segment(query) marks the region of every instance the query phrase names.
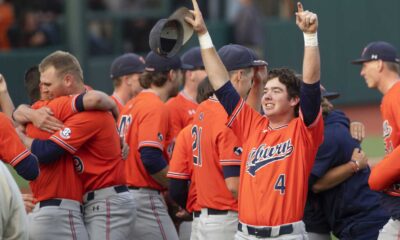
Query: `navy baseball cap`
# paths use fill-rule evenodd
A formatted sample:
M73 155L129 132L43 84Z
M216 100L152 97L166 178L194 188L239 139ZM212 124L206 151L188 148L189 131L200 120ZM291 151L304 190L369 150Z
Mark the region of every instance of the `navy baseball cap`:
M353 61L351 62L354 64L361 64L365 62L376 60L381 60L389 62L400 63L400 60L397 53L397 49L392 45L389 43L382 41L378 41L376 42L372 42L370 43L364 48L360 58Z
M112 62L110 72L110 76L112 79L134 73L141 73L143 72L145 67L145 63L144 58L140 56L133 53L127 53L118 57Z
M192 66L189 69L183 68L184 70L203 69L204 69L204 64L202 59L200 47L193 47L187 51L182 55L181 60L183 64L186 64L186 66Z
M193 29L190 24L187 23L184 18L188 16L189 17L193 16L186 7L181 7L174 12L168 19L160 19L153 27L150 32L149 39L149 45L152 51L162 56L172 57L176 55L182 47L191 37L193 33Z
M179 57L177 56L176 55L170 58L162 56L159 55L152 51L150 51L146 57L145 62L145 71L152 72L168 72L169 70L180 69L190 69L193 67L182 63Z
M218 53L223 63L227 69L229 71L246 68L250 67L261 66L267 66L268 64L267 62L259 59L258 58L254 51L246 47L240 45L234 44L226 45L219 49Z
M320 85L321 93L321 97L323 98L327 98L328 100L332 100L337 98L341 95L337 92L330 92L326 90L324 86Z

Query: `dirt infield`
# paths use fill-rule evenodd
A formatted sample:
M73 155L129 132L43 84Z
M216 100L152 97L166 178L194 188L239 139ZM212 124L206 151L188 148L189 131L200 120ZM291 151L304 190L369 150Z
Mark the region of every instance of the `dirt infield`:
M376 105L369 105L347 106L337 106L337 109L344 111L351 121L358 121L363 122L366 128L366 135L367 137L372 136L381 136L382 134L382 119L380 113L380 109L379 104L374 104Z

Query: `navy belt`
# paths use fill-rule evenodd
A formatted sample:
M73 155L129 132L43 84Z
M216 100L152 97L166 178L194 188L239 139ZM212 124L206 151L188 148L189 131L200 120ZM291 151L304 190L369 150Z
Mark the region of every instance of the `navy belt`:
M127 188L134 190L146 189L149 190L157 191L158 194L160 194L160 190L148 188L142 187L138 187L130 186Z
M119 185L121 186L117 186L113 187L117 194L118 193L127 192L129 191L127 186L123 185ZM87 193L87 201L91 201L91 200L95 199L95 191L94 191Z
M196 218L200 216L201 212L202 211L193 211L193 217L194 217Z
M258 238L266 238L273 237L271 236L272 228L270 227L263 227L259 228L248 226L247 226L247 230L248 234L254 236ZM284 225L280 226L278 236L283 235L285 234L289 234L293 233L293 228L292 224L287 224L289 225ZM243 232L242 228L246 227L239 223L238 226L238 230L242 232ZM276 236L272 236L274 237L278 237Z
M39 206L40 208L50 206L60 206L62 202L62 200L60 199L49 199L39 202ZM83 207L84 206L80 205L80 212L83 213Z
M211 208L207 208L207 211L208 215L227 215L229 211L227 210L220 210Z

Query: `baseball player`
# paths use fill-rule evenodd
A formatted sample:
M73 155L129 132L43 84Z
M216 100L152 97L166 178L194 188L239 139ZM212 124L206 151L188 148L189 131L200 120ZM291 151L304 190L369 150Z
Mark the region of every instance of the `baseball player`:
M131 150L127 158L125 169L129 187L137 205L137 219L134 230L134 235L136 239L144 239L148 240L157 239L178 239L177 233L170 217L169 217L163 197L160 192L168 186L168 180L166 176L168 169L167 161L163 154L165 150L167 137L169 126L169 119L168 110L164 103L169 97L177 94L181 83L182 75L181 69L183 65L178 57L168 58L162 57L150 51L145 60L146 66L145 71L140 78L140 82L144 90L126 104L121 113L118 128L128 144Z
M176 97L173 97L168 100L166 104L168 106L170 119L172 144L170 147L168 142L169 149L169 155L172 153L174 140L177 136L180 130L189 124L192 120L196 110L198 104L196 100L197 92L197 88L200 83L206 76L203 63L201 57L201 53L199 47L195 47L190 49L182 55L181 59L182 63L186 66L183 70L184 74L183 82L184 80L183 88Z
M114 91L111 96L118 106L119 113L123 107L129 100L137 95L142 89L140 85L139 80L140 75L144 70L144 58L133 53L127 53L118 57L112 62L110 70L110 76L113 81Z
M384 95L381 104L381 113L383 121L383 134L386 156L371 171L369 179L369 185L372 190L384 192L382 202L382 206L390 213L391 218L381 231L379 235L378 239L397 239L400 228L400 193L398 186L399 181L397 169L398 156L400 151L399 145L400 141L400 137L399 133L400 129L399 123L400 115L398 101L398 96L400 92L400 84L399 65L400 61L397 51L394 46L386 42L379 41L370 43L364 48L360 59L355 60L353 63L358 64L362 64L361 75L365 80L368 87L377 89Z
M317 35L318 20L316 14L303 10L303 6L299 3L295 21L304 34L305 40L303 71L303 83L290 71L286 69L280 70L277 75L270 76L264 88L262 104L266 117L262 116L256 111L247 106L228 80L229 76L214 48L196 1L193 0L194 10L194 18L186 18L198 35L204 64L211 83L220 102L228 113L229 119L228 124L242 141L244 146L239 188L239 219L238 230L235 239L275 238L284 239L306 239L307 237L302 217L306 200L308 179L317 150L323 139L323 123L320 108L320 62ZM297 112L299 105L301 110Z
M85 194L83 198L85 213L85 223L90 239L127 239L133 227L135 215L135 206L125 184L124 169L124 163L121 159L120 143L113 118L108 112L82 112L69 117L64 123L65 127L45 141L36 139L25 139L42 162L49 164L57 160L66 153L73 154L74 165L82 181ZM82 76L82 71L76 58L68 53L58 51L44 58L39 67L41 74L41 82L51 98L77 92L84 92L84 88ZM80 100L76 109L82 109L84 105ZM84 96L80 94L77 98L82 100ZM64 63L59 66L59 62Z
M308 232L319 233L324 230L320 222L326 221L328 224L326 239L330 238L330 228L336 237L343 239L377 239L379 231L388 220L389 216L381 208L379 202L381 197L378 193L371 191L367 184L370 171L368 164L368 160L363 151L360 150L360 143L350 135L350 123L344 113L334 109L329 99L336 98L338 94L328 92L321 86L322 98L322 105L324 120L324 141L318 151L309 181L310 189L304 217L304 221ZM315 234L309 234L310 239L322 239L316 238ZM323 216L321 219L315 216L320 212ZM317 206L314 213L312 211L314 206Z

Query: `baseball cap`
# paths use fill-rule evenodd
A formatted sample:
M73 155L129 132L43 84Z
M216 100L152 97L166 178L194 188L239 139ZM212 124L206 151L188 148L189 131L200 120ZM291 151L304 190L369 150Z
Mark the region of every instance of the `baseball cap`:
M268 64L267 62L259 59L253 50L250 49L241 45L234 44L226 45L219 49L218 53L223 63L229 72L230 71L245 68L257 66L267 66Z
M181 48L191 37L193 33L193 28L183 19L187 16L192 16L188 8L184 7L181 7L174 12L168 19L161 19L155 24L151 30L149 38L149 45L152 51L160 55L164 56L171 57L177 54Z
M182 68L185 70L200 69L204 69L204 64L202 59L200 47L193 47L184 53L181 58L182 63L187 65L192 67L188 69Z
M400 60L397 53L397 49L392 45L389 43L382 41L378 41L376 42L372 42L370 43L364 48L360 58L353 61L351 62L354 64L361 64L365 62L376 60L381 60L385 61L390 62L400 63Z
M182 63L179 57L175 55L175 56L169 58L164 56L161 56L152 51L150 51L146 57L145 62L145 71L152 72L166 72L170 70L177 69L190 69L193 67Z
M330 92L326 90L324 86L320 85L321 93L321 97L323 98L327 98L328 100L332 100L337 98L341 95L337 92Z
M141 73L144 71L145 65L143 57L140 56L133 53L127 53L118 57L112 62L110 72L110 77L113 79L122 76L134 73Z

